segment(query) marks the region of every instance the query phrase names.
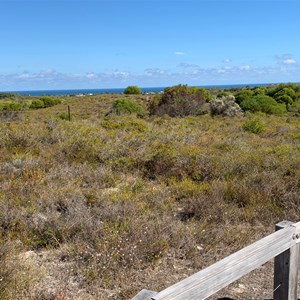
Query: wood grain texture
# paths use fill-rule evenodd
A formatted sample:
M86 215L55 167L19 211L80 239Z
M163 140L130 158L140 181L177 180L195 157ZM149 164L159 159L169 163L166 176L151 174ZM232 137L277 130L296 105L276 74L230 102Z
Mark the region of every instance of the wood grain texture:
M130 300L151 300L151 297L156 295L157 294L156 292L144 289L141 291L133 298Z
M155 300L196 300L205 299L231 283L246 274L290 248L296 245L296 240L292 238L296 232L298 232L300 223L294 223L296 224L289 225L282 229L254 243L195 274L169 287L152 297Z
M274 266L274 287L273 300L280 300L284 299L289 300L297 300L297 287L298 275L300 252L300 244L296 244L279 255L275 257ZM275 230L281 230L286 227L292 225L291 222L285 221L277 224Z

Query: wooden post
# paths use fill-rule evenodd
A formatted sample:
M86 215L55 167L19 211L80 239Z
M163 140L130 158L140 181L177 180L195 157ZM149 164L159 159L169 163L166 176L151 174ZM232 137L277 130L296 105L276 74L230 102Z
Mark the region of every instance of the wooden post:
M68 104L68 120L71 121L71 114L70 107Z
M70 107L68 104L68 120L71 121L71 116Z
M300 253L300 244L296 244L276 257L275 256L274 269L274 285L273 300L297 300L297 284L299 263ZM283 221L275 225L276 231L284 228L293 224L292 222L287 221Z
M300 222L298 222L279 230L244 248L238 251L208 267L159 292L151 298L155 300L195 300L206 299L221 289L270 260L296 245L297 241L297 237L300 233ZM288 298L279 298L283 300Z
M275 257L274 276L274 290L273 294L274 300L297 300L297 281L300 258L300 222L294 223L287 221L283 221L276 225L276 232L273 233L219 261L212 265L180 281L158 293L146 290L142 290L139 294L135 296L132 300L179 300L187 299L192 300L206 299L221 289Z

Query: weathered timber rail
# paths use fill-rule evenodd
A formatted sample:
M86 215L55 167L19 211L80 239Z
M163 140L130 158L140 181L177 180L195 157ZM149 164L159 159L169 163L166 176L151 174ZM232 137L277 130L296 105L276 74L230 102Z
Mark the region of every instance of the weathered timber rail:
M274 266L274 287L273 296L274 300L297 300L297 293L298 273L300 254L300 222L294 223L287 221L282 221L276 225L276 232L273 233L227 257L183 280L157 293L153 291L143 290L135 296L132 300L199 300L207 298L241 277L262 265L275 257Z

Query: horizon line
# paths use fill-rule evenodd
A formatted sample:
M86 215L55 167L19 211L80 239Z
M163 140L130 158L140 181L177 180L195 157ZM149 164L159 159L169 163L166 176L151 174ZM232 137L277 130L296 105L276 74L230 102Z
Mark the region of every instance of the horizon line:
M50 91L48 92L55 91L65 91L92 90L103 90L101 91L108 90L121 90L127 88L125 87L118 87L116 88L111 87L107 88L70 88L48 89L39 89L17 90L0 90L0 93L4 92L7 93L29 92L39 92ZM291 83L300 84L300 82L294 82L288 81L290 82L283 82L255 83L241 83L223 84L219 84L197 85L186 85L190 87L196 86L194 87L207 88L220 87L224 87L229 86L227 87L241 86L245 86L243 87L250 86L264 86L271 85L286 84ZM143 89L149 89L153 88L158 89L166 89L164 88L175 86L180 84L174 84L176 85L160 86L138 87L142 90Z

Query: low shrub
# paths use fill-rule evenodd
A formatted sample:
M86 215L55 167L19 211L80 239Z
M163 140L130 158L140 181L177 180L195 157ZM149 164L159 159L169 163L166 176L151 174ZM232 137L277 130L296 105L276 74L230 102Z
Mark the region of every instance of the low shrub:
M16 111L18 111L22 109L22 107L21 103L14 101L15 102L11 102L11 104L9 106L9 110Z
M41 100L40 100L36 99L38 100L33 100L30 106L30 109L37 109L44 108L45 106L43 101Z
M212 115L217 115L232 116L241 115L242 111L240 107L235 101L235 97L232 95L228 96L224 96L220 98L216 98L210 101L210 110Z
M138 103L131 99L125 98L121 98L116 100L115 100L112 105L112 112L113 112L119 115L124 114L129 114L134 113L142 115L145 113L143 109Z
M256 100L259 105L260 109L260 111L264 112L268 114L281 114L281 108L280 110L281 106L283 110L282 112L285 111L285 107L283 105L283 107L278 104L277 103L275 100L268 96L263 95L259 95L255 97L255 102Z
M255 93L251 90L245 89L246 90L242 90L235 94L235 98L237 103L240 104L246 100L248 100L252 98L254 94Z
M246 98L241 102L240 103L241 108L245 111L248 111L253 113L254 112L260 111L260 106L258 102L251 98Z
M260 120L256 119L247 119L242 125L243 130L249 132L256 134L257 134L263 131L263 125Z
M295 102L290 106L289 105L289 109L287 109L291 112L293 112L300 113L300 100Z
M32 100L31 105L28 107L31 109L37 109L51 107L53 106L61 103L61 101L60 99L46 96L42 97L41 98Z
M0 120L3 121L18 121L22 120L24 115L23 116L23 111L1 111L1 108L0 110Z
M241 108L245 111L256 112L260 111L269 114L281 115L286 112L286 109L284 104L280 104L278 103L272 98L269 96L260 94L249 98L247 98L240 103Z
M48 97L44 96L46 97L41 97L40 100L43 101L44 105L44 107L50 107L61 103L61 100L57 98Z
M28 293L28 289L32 288L32 282L35 280L31 273L30 267L23 263L21 259L15 255L20 251L20 246L18 243L10 242L5 242L1 241L0 246L0 300L23 299L27 299Z
M0 111L18 111L22 110L22 106L20 102L14 101L7 101L3 102L0 102Z
M68 112L63 112L59 114L58 117L59 118L62 120L69 120L69 118L72 120L73 119L72 114L70 117L69 114Z

